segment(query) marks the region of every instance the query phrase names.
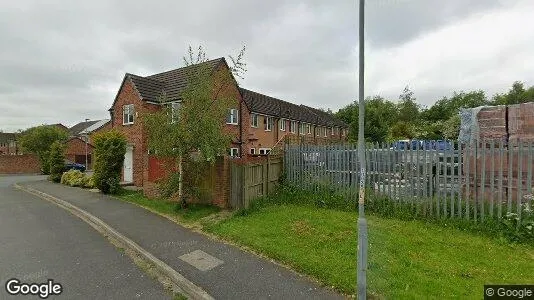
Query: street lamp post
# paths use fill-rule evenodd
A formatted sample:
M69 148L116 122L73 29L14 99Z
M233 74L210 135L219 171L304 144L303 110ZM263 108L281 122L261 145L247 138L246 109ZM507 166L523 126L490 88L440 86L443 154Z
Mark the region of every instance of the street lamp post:
M367 228L367 223L364 210L365 192L365 178L366 176L365 161L364 122L365 111L364 88L364 18L365 0L359 0L359 107L359 113L358 118L359 122L358 139L358 159L360 163L360 176L359 193L358 210L359 214L358 221L358 230L357 277L357 289L358 299L366 299L366 282L367 260L367 247L368 243Z
M86 130L85 135L85 169L88 170L88 133ZM90 119L85 119L85 122L88 122L89 120Z

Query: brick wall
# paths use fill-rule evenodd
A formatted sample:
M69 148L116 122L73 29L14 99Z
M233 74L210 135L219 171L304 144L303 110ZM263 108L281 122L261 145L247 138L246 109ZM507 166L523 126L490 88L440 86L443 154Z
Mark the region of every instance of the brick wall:
M123 133L128 141L128 145L133 147L133 182L135 186L142 187L144 181L145 171L148 167L147 142L145 138L142 120L143 115L149 112L157 111L160 107L156 105L147 103L142 101L132 82L127 79L122 86L118 94L116 102L114 106L112 122L111 127ZM127 125L123 125L123 106L128 104L134 104L134 124ZM124 179L123 173L121 178Z
M24 155L0 155L0 174L32 174L41 173L40 167L40 163L37 156L32 154L26 154Z

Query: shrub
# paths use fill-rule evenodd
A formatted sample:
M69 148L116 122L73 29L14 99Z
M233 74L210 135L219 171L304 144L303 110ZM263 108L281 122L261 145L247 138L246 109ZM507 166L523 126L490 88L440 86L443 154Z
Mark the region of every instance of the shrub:
M65 160L65 156L64 154L65 150L65 146L60 140L53 142L50 148L48 161L50 173L49 179L54 182L60 182L64 170Z
M94 177L92 176L86 176L85 178L84 176L84 180L83 187L85 188L94 189L95 187Z
M61 178L61 183L64 184L71 186L83 187L84 185L84 181L86 177L85 174L78 170L70 170L67 172L65 172Z
M106 194L111 193L117 193L120 189L120 179L123 162L126 151L126 146L127 142L125 137L119 132L115 130L109 130L111 131L102 132L97 134L93 137L94 151L93 150L95 161L93 179L96 187Z

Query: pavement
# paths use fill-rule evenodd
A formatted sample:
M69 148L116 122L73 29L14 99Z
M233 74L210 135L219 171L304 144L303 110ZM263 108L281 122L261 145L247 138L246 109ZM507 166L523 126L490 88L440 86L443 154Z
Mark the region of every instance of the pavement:
M64 292L59 296L52 296L48 299L172 299L171 295L166 293L160 283L150 278L135 265L130 258L116 248L104 237L80 219L51 203L14 188L12 184L20 181L43 180L45 176L0 176L0 299L40 299L36 296L10 296L5 289L5 283L12 278L17 278L26 283L41 283L51 279L63 286Z
M279 265L233 246L212 239L135 205L98 193L44 181L21 182L22 186L32 188L73 204L91 214L136 243L216 299L344 299L341 295L329 289L320 286L308 278Z

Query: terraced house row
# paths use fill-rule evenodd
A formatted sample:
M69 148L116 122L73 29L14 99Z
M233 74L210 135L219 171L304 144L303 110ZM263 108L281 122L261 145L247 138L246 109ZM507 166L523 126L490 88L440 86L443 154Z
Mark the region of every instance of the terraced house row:
M268 154L274 147L281 146L286 135L304 136L308 139L322 140L346 139L348 126L329 113L311 107L295 104L239 87L233 76L225 59L219 58L201 64L217 78L228 79L229 84L225 84L219 93L239 100L234 107L230 108L224 125L224 130L231 134L232 140L228 147L228 155L235 158ZM181 100L180 95L187 85L189 72L200 65L194 65L143 77L126 72L110 110L111 126L124 133L128 140L127 152L124 159L123 182L133 182L137 187L148 181L149 155L147 137L141 117L145 114L160 110L165 105L169 105L174 109L179 109Z

